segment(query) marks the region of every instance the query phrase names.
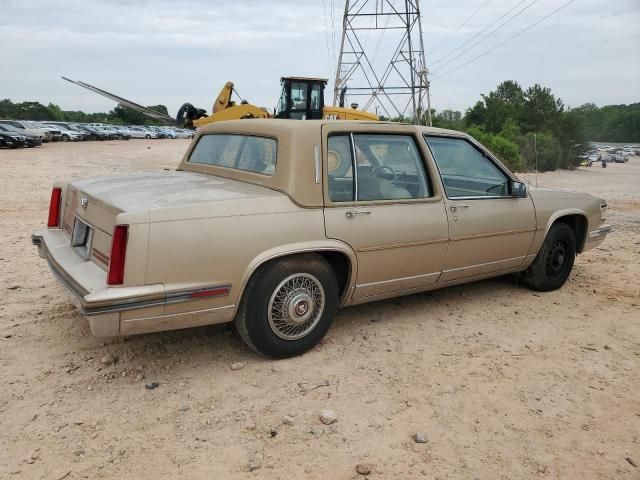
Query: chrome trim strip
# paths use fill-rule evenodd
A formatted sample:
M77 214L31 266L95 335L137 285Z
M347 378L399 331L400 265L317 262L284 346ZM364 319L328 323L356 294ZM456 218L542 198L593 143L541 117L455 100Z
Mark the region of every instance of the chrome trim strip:
M450 200L472 200L495 199L510 199L519 198L521 197L505 196L498 196L494 195L488 196L483 196L479 195L481 196L450 196L452 197L446 196Z
M482 234L470 235L468 236L451 238L451 241L460 241L474 239L485 238L497 236L510 235L534 232L538 229L534 227L533 228L523 229L510 231L494 232Z
M319 145L315 145L314 148L314 153L315 175L315 183L318 184L320 183L320 160Z
M588 239L591 240L597 239L601 237L605 236L611 232L612 230L611 226L607 225L604 225L600 227L590 232L589 231Z
M448 273L465 270L468 270L474 268L503 263L509 262L515 260L519 260L521 264L527 256L517 256L519 257L514 257L502 260L495 261L478 264L471 265L463 267L456 268L445 270L443 270L442 274ZM516 267L509 267L506 269L513 268L518 268Z
M194 289L165 293L167 304L173 303L177 303L188 300L201 300L211 298L218 298L228 296L231 290L231 284L226 284L222 285L216 285ZM227 293L210 296L202 296L191 299L191 295L212 290L218 290L216 289L225 290Z
M163 306L176 304L191 301L204 300L214 298L221 298L229 295L231 288L230 284L218 285L200 288L167 293L162 297L143 300L134 298L102 306L89 306L83 301L83 307L81 310L84 315L89 316L99 314L118 312L157 306ZM226 289L228 293L209 297L191 297L192 293L197 293L203 291L212 290L217 288Z
M355 142L353 133L350 133L349 135L351 148L352 160L351 158L354 185L354 201L357 202L358 200L358 180L357 155L355 147Z
M361 248L356 251L361 252L367 252L398 248L404 248L421 246L448 242L449 241L446 237L445 239L433 240L424 241L418 242L414 242L398 244L394 244L378 246L368 247Z
M367 287L377 285L381 285L396 282L418 279L423 278L427 278L435 276L439 276L442 272L433 272L435 273L424 274L412 276L380 281L361 284L357 284L356 287Z

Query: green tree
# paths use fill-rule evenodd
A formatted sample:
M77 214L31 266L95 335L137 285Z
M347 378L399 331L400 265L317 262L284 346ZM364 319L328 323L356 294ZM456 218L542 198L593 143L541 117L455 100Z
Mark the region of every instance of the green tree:
M529 169L534 170L537 165L537 170L542 171L554 170L560 166L562 151L558 140L551 134L529 132L525 135L520 137L519 142L520 151L525 162L525 166Z
M557 121L564 109L563 103L560 99L556 99L549 88L537 84L527 89L524 95L524 102L522 114L521 127L523 131L532 132L544 132L553 131Z
M60 107L52 103L49 103L46 107L51 120L62 121L64 120L64 114L60 108Z
M483 101L478 101L475 105L467 110L464 117L464 123L466 126L479 125L483 125L486 123L487 109Z
M457 130L463 130L462 113L458 111L448 110L444 110L441 112L432 114L433 126L437 127L450 129Z
M521 131L519 126L515 120L515 119L509 117L505 121L502 126L500 133L500 135L510 141L516 143L521 134Z
M522 164L518 145L499 135L486 132L479 127L469 127L466 132L476 139L486 147L511 169L517 171L521 170Z

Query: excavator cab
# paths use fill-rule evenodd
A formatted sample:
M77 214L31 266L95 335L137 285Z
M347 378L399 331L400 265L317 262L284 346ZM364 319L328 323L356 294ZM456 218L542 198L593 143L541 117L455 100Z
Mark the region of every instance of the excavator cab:
M327 83L327 79L297 77L281 77L281 83L282 89L277 111L275 118L294 119L323 119L324 97L324 90Z

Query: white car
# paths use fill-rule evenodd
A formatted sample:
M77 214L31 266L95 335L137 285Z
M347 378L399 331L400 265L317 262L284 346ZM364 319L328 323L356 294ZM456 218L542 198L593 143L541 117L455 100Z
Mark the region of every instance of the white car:
M160 128L161 132L165 134L166 138L175 139L177 138L176 132L172 129L168 128Z
M61 126L45 124L46 127L50 127L59 130L61 135L60 139L63 141L79 141L83 139L82 133L77 131L69 130Z
M131 126L133 127L128 127L131 138L147 138L145 139L158 138L156 133L145 128L141 127Z
M176 131L175 129L176 138L189 138L189 139L194 137L196 132L194 130L182 129L177 129Z

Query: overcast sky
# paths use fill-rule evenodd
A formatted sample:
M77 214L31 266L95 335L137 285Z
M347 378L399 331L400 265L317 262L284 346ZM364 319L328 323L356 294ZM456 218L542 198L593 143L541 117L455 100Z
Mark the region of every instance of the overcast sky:
M0 37L3 45L0 75L0 98L58 103L64 110L109 111L116 104L60 79L60 74L90 83L145 105L164 103L173 115L185 100L208 110L224 82L233 80L238 91L252 103L271 108L276 105L281 75L333 77L341 30L342 0L230 0L151 1L137 0L87 0L80 2L49 0L0 0ZM459 70L445 74L497 45L562 5L566 0L537 0L521 15L447 65L440 58L459 47L518 4L519 0L422 0L421 5L427 63L433 74L431 93L433 108L464 110L503 80L514 79L525 87L537 83L550 87L570 107L593 101L598 105L640 102L640 0L578 0L540 24ZM369 54L377 48L376 59L381 63L389 60L394 39L379 40L366 38ZM460 53L477 41L481 36L455 52ZM526 0L514 13L532 3Z

